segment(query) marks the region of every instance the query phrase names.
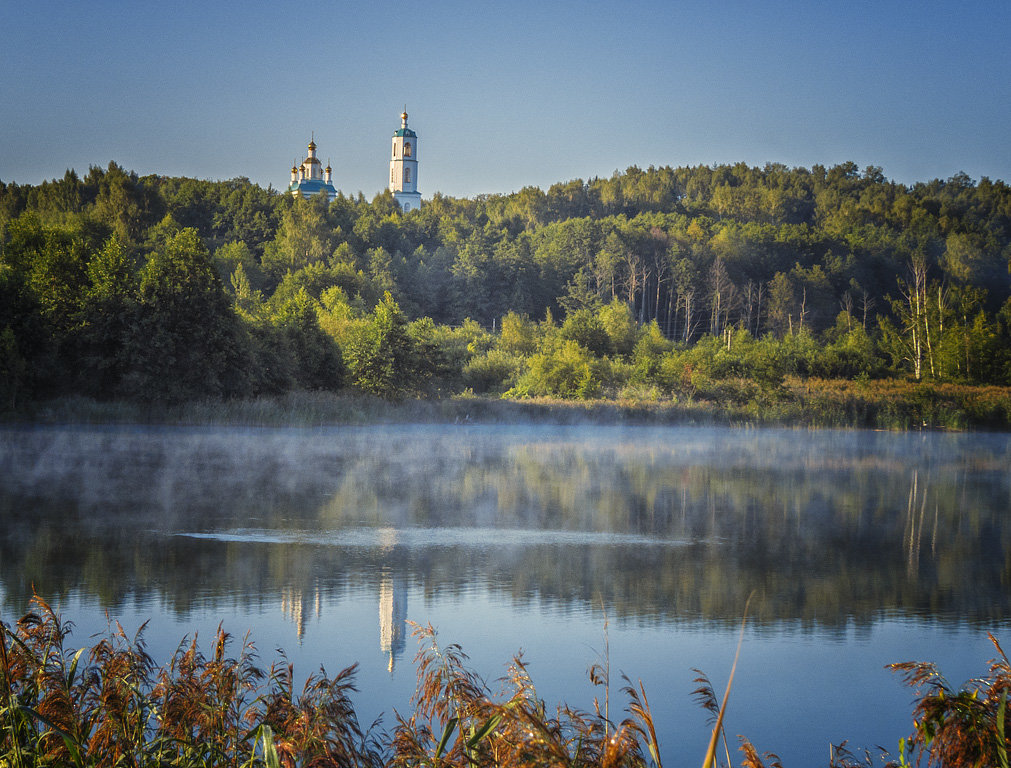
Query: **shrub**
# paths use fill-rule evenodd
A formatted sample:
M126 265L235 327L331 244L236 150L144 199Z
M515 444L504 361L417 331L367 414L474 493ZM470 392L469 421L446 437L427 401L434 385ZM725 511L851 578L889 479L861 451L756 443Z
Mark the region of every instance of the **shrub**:
M504 391L516 385L526 367L524 358L501 349L492 349L483 354L471 358L463 368L463 379L465 386L477 393L496 392Z
M599 395L606 380L609 367L574 340L559 340L548 345L546 349L532 356L527 362L528 370L520 379L515 388L506 394L517 396L551 396L567 398L588 399Z

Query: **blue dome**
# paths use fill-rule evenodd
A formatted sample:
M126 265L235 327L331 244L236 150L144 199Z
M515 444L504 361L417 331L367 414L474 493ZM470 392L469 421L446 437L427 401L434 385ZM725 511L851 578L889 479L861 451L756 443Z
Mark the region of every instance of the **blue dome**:
M290 184L288 190L293 194L297 194L308 197L324 192L332 199L337 196L337 191L333 185L320 180L305 180Z

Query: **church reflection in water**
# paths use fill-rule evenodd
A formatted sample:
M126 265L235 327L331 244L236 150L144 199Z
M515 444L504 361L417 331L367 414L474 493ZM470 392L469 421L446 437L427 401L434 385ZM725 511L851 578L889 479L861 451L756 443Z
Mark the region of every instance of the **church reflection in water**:
M379 605L380 649L386 659L386 667L392 678L397 661L402 657L406 646L407 614L407 581L403 571L395 569L389 565L383 565L378 575ZM281 588L281 612L285 619L294 623L300 646L305 637L307 622L314 618L318 621L321 616L324 591L317 579L308 590L291 585ZM380 535L381 549L384 555L391 555L397 544L397 533L395 529L382 530Z
M402 571L394 571L390 566L384 566L380 573L380 591L379 608L380 630L380 649L388 658L387 668L392 678L396 663L406 647L407 585ZM395 528L382 529L379 536L380 550L386 560L398 544L398 533Z
M402 655L406 645L407 587L403 575L387 568L381 573L379 610L380 626L380 649L388 658L387 669L392 677L396 662Z
M313 614L318 621L321 614L321 591L318 584L314 584L311 593L297 587L289 586L283 588L281 594L281 607L282 615L287 619L295 623L299 644L303 641L306 629L306 620Z

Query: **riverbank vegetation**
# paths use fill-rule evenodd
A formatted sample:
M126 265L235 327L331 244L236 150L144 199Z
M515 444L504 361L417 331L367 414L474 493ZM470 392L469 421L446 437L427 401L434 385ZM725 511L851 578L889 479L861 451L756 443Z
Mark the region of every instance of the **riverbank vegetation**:
M840 428L907 429L1006 429L1011 427L1011 388L942 383L914 383L899 379L872 381L825 380L790 378L774 391L765 390L745 380L726 380L715 392L684 399L655 397L654 393L625 393L612 398L568 399L553 397L507 398L468 394L440 397L387 399L355 392L295 391L273 396L193 399L180 402L154 402L120 399L111 401L76 395L22 403L18 408L0 415L0 422L28 421L39 424L147 424L151 425L304 427L392 423L513 424L551 424L787 426Z
M343 766L425 766L452 768L489 766L662 767L662 752L644 684L623 678L624 711L616 716L610 668L605 660L590 668L590 679L600 692L584 711L562 704L552 708L540 698L521 654L514 657L495 692L466 664L468 658L457 645L441 646L432 627L414 628L421 647L415 659L418 679L410 713L394 712L390 731L381 720L363 727L353 705L355 666L331 676L322 668L298 687L296 671L283 658L263 669L248 635L233 656L234 641L220 627L208 657L195 637L184 639L169 661L159 666L146 651L142 627L132 637L118 624L90 648L69 648L70 628L37 596L30 611L11 627L0 623L0 764L7 766L51 765L99 768L118 766ZM996 639L990 636L999 655L985 677L954 690L931 663L910 662L891 665L916 692L912 735L899 741L895 760L884 754L855 756L844 744L831 750L831 767L908 766L926 757L929 765L1006 765L1008 742L1004 729L1011 665ZM721 705L706 675L697 671L695 698L712 716L713 734L704 766L720 764L715 746L722 738L726 765L734 764L722 723L733 677ZM741 765L750 768L781 765L775 753L762 753L746 738L740 737Z
M390 196L297 199L240 179L218 182L134 175L113 164L35 186L0 183L0 409L25 416L38 412L40 403L79 398L171 409L181 403L232 401L284 403L290 393L338 392L349 402L366 395L386 400L467 398L592 402L595 410L642 411L724 422L948 428L1011 427L1011 189L1003 182L957 176L908 186L888 181L879 168L735 166L630 169L612 176L465 200L436 195L419 210L402 215Z

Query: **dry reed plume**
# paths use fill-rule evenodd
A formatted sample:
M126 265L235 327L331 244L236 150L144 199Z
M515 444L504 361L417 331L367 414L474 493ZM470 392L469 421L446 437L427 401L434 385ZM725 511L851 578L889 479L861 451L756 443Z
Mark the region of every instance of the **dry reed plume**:
M629 687L631 717L615 726L599 710L589 713L562 706L551 712L538 696L521 657L515 657L496 695L466 665L467 657L457 645L439 646L432 627L416 627L418 684L409 718L396 713L392 734L381 732L378 722L363 730L353 707L355 665L331 677L322 669L296 691L293 665L282 662L262 670L248 636L232 657L230 635L219 628L210 657L201 653L195 637L180 646L164 666L158 667L144 648L143 627L131 638L118 624L89 650L70 651L65 645L70 629L43 599L35 597L31 611L12 627L0 626L0 766L73 766L92 768L167 766L234 766L243 768L424 766L451 768L490 766L585 766L645 768L640 736L659 765L656 736L644 690Z
M219 628L210 658L200 651L195 637L180 646L165 665L158 667L145 650L142 627L132 638L118 624L88 652L65 647L71 628L38 596L29 612L12 627L0 623L0 767L71 766L78 768L164 768L170 766L232 766L236 768L354 767L359 768L472 768L548 766L563 768L663 768L654 720L644 686L624 678L627 716L617 724L610 719L610 673L607 659L591 668L591 681L604 689L604 709L595 698L592 712L563 705L550 709L538 695L521 654L514 657L494 693L467 665L467 656L458 645L441 646L432 627L413 626L420 649L415 659L418 681L409 717L396 712L392 732L360 725L352 702L356 665L329 676L322 667L296 691L294 667L283 661L263 670L248 636L230 656L231 637ZM995 637L990 636L999 654L986 675L955 691L931 663L911 662L891 665L917 693L913 735L901 741L896 761L882 753L876 762L899 768L926 761L927 766L1008 766L1005 722L1011 665ZM704 766L717 765L716 742L722 736L726 766L733 764L723 725L732 676L721 705L706 675L696 670L694 698L711 715L712 735ZM740 736L743 768L781 768L780 758L771 753L760 754L751 742ZM844 744L831 748L829 768L851 768L876 764L869 752L856 757Z

